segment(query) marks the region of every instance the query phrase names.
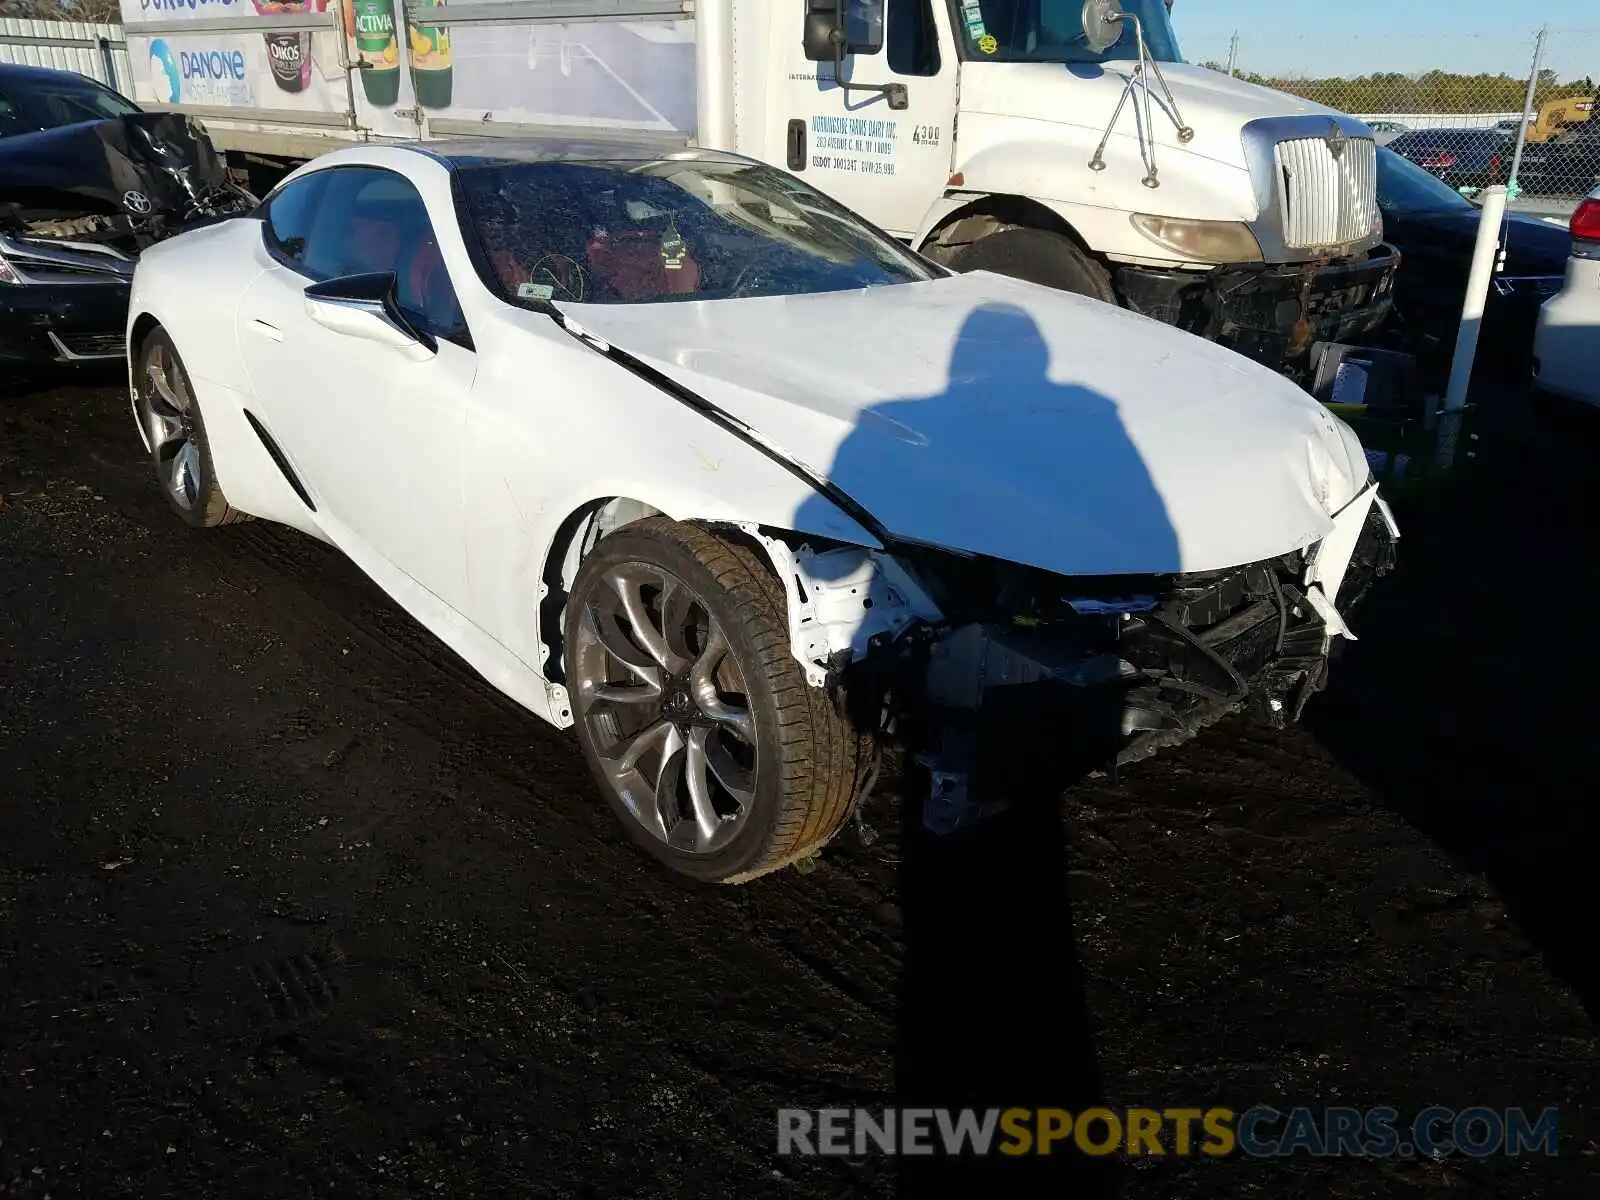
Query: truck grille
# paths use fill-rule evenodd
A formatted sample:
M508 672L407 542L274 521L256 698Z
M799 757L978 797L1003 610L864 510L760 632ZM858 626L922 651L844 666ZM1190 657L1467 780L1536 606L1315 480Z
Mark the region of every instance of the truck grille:
M1311 137L1279 141L1275 147L1275 164L1283 185L1280 193L1286 245L1298 249L1338 246L1370 238L1379 219L1376 204L1376 144L1370 139L1348 138L1337 155L1326 137Z

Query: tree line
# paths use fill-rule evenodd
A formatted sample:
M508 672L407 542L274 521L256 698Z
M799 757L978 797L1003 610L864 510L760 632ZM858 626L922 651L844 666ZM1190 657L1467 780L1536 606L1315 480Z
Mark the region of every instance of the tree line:
M1292 94L1343 112L1365 114L1398 113L1464 114L1518 112L1524 105L1527 77L1518 78L1503 74L1460 74L1437 70L1421 74L1379 73L1354 77L1294 78L1242 72L1238 76L1246 81ZM1554 71L1543 70L1536 91L1535 111L1549 101L1575 96L1591 96L1596 93L1592 77L1561 82ZM1226 70L1220 64L1202 64L1215 70Z
M0 0L0 17L26 19L116 24L120 22L118 0Z

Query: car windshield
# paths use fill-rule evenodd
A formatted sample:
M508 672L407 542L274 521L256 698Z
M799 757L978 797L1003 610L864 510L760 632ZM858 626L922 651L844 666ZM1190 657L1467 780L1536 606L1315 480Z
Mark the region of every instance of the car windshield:
M1126 21L1119 41L1107 51L1096 53L1086 45L1082 29L1083 0L951 0L956 12L956 22L964 39L968 58L978 61L1076 63L1090 64L1134 59L1138 51L1133 20ZM1183 62L1164 0L1125 0L1119 8L1142 23L1148 51L1157 62Z
M1446 212L1473 209L1473 205L1461 195L1427 171L1385 147L1378 149L1377 189L1380 209L1386 213Z
M455 160L463 222L477 234L486 284L509 301L531 307L542 301L618 304L806 294L912 282L936 277L936 269L799 180L767 166L728 161L672 158L647 162Z
M0 137L55 128L78 123L116 118L139 112L138 107L115 92L89 79L64 74L23 79L13 77L0 81Z

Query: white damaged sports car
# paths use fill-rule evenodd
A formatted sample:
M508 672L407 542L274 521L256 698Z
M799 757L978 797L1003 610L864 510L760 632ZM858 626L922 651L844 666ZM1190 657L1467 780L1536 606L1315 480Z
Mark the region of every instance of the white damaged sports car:
M263 517L332 543L489 681L543 719L575 730L598 783L635 838L672 867L701 880L743 881L815 853L856 809L886 746L922 764L927 825L949 831L996 803L1018 763L1097 768L1139 759L1242 707L1287 722L1319 687L1353 601L1391 563L1397 532L1353 432L1291 383L1231 352L1105 304L988 274L954 275L923 260L793 177L743 158L711 152L499 141L341 149L297 170L251 214L188 233L146 251L135 274L127 335L137 424L173 508L196 527Z

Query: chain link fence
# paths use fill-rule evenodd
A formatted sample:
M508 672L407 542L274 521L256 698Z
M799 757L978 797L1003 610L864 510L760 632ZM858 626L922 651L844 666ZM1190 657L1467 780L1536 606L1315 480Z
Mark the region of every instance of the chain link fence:
M1563 216L1600 183L1600 24L1586 28L1548 26L1526 31L1405 33L1392 31L1359 36L1329 28L1326 34L1275 29L1223 34L1202 32L1183 40L1187 59L1358 116L1374 128L1381 144L1467 195L1491 184L1509 185L1514 208Z

